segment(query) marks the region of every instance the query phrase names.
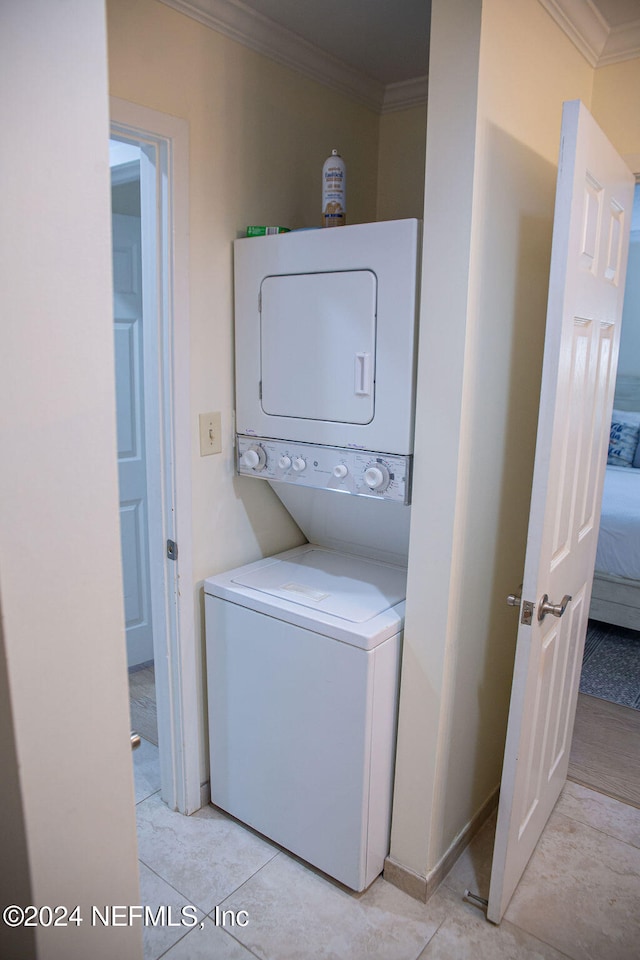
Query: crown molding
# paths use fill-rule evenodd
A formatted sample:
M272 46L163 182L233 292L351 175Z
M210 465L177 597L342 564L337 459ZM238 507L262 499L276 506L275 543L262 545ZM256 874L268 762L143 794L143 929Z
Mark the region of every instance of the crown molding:
M381 112L384 95L384 85L356 70L290 31L237 0L159 0L164 4L198 21L237 42L273 60L358 101L377 112Z
M428 76L423 76L411 80L390 84L385 89L381 112L386 113L400 110L419 105L426 105L428 93Z
M190 17L235 41L303 75L359 102L378 113L400 110L426 102L427 77L386 86L355 69L246 5L240 0L159 0L164 4Z
M640 20L625 25L621 27L611 28L591 0L538 0L583 55L590 65L594 68L640 56Z
M596 67L606 42L609 30L608 26L600 14L589 0L538 0L583 55L592 67Z
M598 66L602 66L640 57L640 18L638 20L610 30L604 50L599 59Z

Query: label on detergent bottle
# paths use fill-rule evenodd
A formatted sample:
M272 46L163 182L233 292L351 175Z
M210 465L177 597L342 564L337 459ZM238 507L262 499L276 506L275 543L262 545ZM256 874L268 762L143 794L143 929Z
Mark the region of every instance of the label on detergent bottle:
M324 162L322 176L322 225L325 227L342 226L346 224L346 170L344 162L335 148L331 156Z

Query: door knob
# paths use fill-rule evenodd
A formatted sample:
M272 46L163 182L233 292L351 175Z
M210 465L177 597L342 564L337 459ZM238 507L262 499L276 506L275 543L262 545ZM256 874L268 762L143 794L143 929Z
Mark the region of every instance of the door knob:
M507 596L506 601L507 605L515 607L519 607L521 603L522 596L522 584L520 584L516 592Z
M131 741L131 749L134 750L140 746L141 742L141 738L139 734L134 731L131 731L130 739Z
M538 620L542 621L547 614L551 614L553 616L558 618L562 617L568 605L572 598L570 595L565 595L560 604L554 604L550 602L547 594L545 594L540 602L538 609Z

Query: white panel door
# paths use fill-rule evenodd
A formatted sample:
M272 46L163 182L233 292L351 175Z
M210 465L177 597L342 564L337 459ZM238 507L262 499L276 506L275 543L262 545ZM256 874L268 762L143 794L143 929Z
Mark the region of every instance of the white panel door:
M617 360L634 179L584 106L575 100L564 105L556 200L542 385L529 526L511 702L487 918L499 923L565 782L569 756L592 583ZM555 609L544 615L546 598Z
M144 397L140 218L114 213L113 218L114 333L115 341L117 428L122 561L128 660L129 667L153 660L150 581L149 574L147 490L144 425Z

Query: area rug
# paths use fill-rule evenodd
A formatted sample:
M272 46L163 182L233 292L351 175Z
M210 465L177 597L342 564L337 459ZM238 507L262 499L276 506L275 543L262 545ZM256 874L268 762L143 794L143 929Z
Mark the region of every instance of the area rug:
M640 710L640 632L596 621L589 620L584 652L580 686L581 693Z

